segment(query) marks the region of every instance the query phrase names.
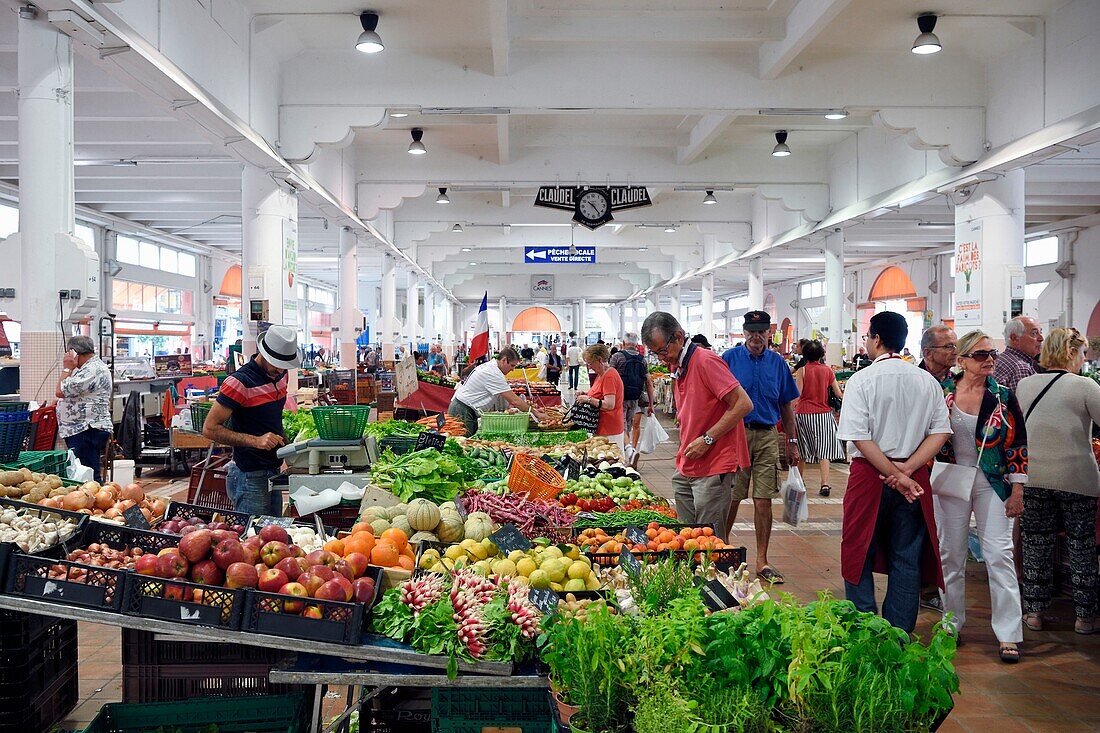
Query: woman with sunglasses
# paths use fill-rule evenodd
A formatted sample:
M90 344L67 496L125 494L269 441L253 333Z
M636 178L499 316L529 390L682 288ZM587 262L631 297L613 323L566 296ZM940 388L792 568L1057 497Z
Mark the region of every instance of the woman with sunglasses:
M1053 553L1059 523L1064 527L1070 564L1070 578L1076 615L1075 632L1088 635L1098 631L1094 619L1097 601L1097 564L1096 525L1097 497L1100 493L1100 475L1091 445L1091 424L1100 422L1100 384L1079 375L1085 357L1088 341L1074 328L1057 328L1043 341L1039 361L1045 372L1020 380L1016 391L1028 424L1030 461L1028 486L1024 492L1024 518L1021 525L1023 568L1023 596L1024 624L1035 632L1043 628L1043 614L1049 605L1053 581Z
M958 635L965 622L965 567L967 558L970 517L974 516L989 578L992 628L999 643L999 659L1012 665L1021 659L1017 644L1022 641L1021 597L1013 559L1012 524L1023 512L1023 486L1027 481L1027 437L1019 405L1011 392L994 381L992 374L997 353L988 334L975 330L957 340L959 374L949 374L943 382L953 435L941 448L937 461L977 467L971 487L958 487L962 496L936 493L934 503L943 575L942 610L953 615L951 624Z

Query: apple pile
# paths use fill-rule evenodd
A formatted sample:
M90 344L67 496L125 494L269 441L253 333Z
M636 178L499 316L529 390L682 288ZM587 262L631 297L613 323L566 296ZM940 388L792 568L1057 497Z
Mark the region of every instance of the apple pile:
M179 535L185 535L201 529L216 530L228 530L236 534L238 538L245 533L245 527L238 524L231 525L225 522L219 521L206 522L198 517L184 518L176 517L165 521L156 526L155 531L168 534Z
M369 562L368 556L353 552L342 558L330 551L316 550L307 554L301 547L289 543L289 535L284 528L268 524L257 534L243 541L232 530L200 528L183 534L177 547L166 548L156 556L145 555L137 559L133 568L137 573L169 579L188 580L195 583L237 589L252 588L266 592L299 597L306 600L284 602L284 612L320 618L324 615L320 606L308 604L308 598L345 602L370 602L375 595L375 580L365 576Z

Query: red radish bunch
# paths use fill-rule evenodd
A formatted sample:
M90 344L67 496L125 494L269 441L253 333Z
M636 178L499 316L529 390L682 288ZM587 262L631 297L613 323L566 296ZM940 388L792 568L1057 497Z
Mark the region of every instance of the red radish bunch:
M442 597L444 590L444 576L437 574L428 574L418 578L412 578L401 585L401 601L411 609L414 615L418 614L425 607Z
M534 639L539 634L539 613L529 599L529 587L516 583L509 583L507 587L508 595L507 607L511 614L511 621L520 627L523 636L528 639Z

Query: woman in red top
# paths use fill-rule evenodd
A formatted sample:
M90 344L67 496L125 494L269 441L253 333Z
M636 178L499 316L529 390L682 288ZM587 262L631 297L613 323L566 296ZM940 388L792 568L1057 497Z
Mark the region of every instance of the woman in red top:
M610 350L605 344L595 344L585 350L583 358L589 370L596 374L596 378L587 393L578 393L577 400L580 404L598 404L601 410L596 435L606 436L623 451L624 447L624 385L618 371L609 367Z
M829 496L831 491L829 483L830 460L844 460L844 451L837 438L837 427L832 408L828 403L830 390L839 400L843 395L831 368L824 363L824 349L819 341L813 340L803 346L802 355L807 362L803 368L795 372L795 380L800 392L800 396L795 412L801 458L800 470L804 475L806 463L818 462L820 470L821 480L820 496Z

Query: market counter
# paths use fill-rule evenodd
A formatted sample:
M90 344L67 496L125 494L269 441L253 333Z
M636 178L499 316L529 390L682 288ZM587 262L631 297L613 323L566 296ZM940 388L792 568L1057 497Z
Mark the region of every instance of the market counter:
M405 399L397 402L396 407L432 413L446 412L454 396L455 390L449 387L417 381L418 389Z
M532 368L514 369L506 374L506 379L511 380L518 380L537 381L540 369L537 367L530 367Z

